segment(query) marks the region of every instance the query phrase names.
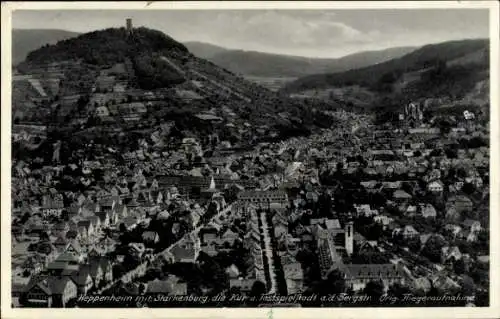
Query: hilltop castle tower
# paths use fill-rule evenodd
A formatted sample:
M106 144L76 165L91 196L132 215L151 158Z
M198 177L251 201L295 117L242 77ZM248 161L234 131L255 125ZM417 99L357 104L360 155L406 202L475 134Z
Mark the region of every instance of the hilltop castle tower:
M126 29L128 34L131 34L133 30L132 20L131 18L127 18L126 21Z

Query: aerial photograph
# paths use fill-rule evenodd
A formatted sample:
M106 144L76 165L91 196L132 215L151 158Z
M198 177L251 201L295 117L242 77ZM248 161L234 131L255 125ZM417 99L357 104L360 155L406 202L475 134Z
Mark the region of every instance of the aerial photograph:
M490 307L490 13L488 9L358 9L152 10L19 10L12 12L11 201L11 308L76 308L401 307Z

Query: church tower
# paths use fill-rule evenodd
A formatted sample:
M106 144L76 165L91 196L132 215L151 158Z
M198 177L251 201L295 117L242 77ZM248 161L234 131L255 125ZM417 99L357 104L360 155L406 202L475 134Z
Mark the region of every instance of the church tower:
M126 29L128 34L131 34L133 29L132 20L131 18L127 18L126 21Z
M351 256L353 252L353 234L354 236L353 222L354 221L350 220L345 224L345 249L348 256Z

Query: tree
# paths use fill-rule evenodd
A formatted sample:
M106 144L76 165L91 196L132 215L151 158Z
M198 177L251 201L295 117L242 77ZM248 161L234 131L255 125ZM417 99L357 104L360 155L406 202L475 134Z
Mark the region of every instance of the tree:
M66 234L66 238L69 239L74 239L76 238L78 234L77 231L73 230L69 230Z
M318 203L320 215L326 217L330 217L331 215L332 200L330 195L326 193L322 193L319 197Z
M457 150L449 148L447 148L446 150L445 148L445 153L447 157L447 158L452 159L456 159L458 156Z
M31 216L32 215L28 212L25 212L20 220L20 224L24 224L28 221Z
M379 303L380 298L383 294L384 296L384 286L381 280L376 280L378 281L369 281L366 285L364 289L364 293L368 296L370 297L370 303L374 305Z
M345 282L344 275L340 270L336 269L334 270L328 274L326 282L327 286L328 293L331 294L339 294L345 292L346 286Z
M49 254L52 252L52 247L50 243L51 242L46 241L41 243L40 243L37 248L37 252L48 255Z
M157 268L150 268L146 270L145 276L144 276L147 281L154 280L158 278L161 278L162 274L162 273L161 269Z
M470 195L474 193L475 191L475 186L471 183L464 183L462 190L465 194Z
M114 278L118 278L122 276L126 271L125 267L124 267L123 263L118 263L120 264L115 264L112 269L113 277Z
M432 236L426 243L422 250L422 255L427 257L427 258L433 262L440 262L441 258L441 248L446 244L437 236Z
M462 258L457 260L453 263L454 272L458 275L461 275L465 273L465 263L463 259Z
M366 236L368 240L379 240L380 238L383 234L383 226L377 223L374 223L369 226L368 227L367 231Z
M415 253L419 252L419 251L421 247L420 241L418 237L416 238L412 238L407 241L407 245L409 249Z
M396 282L390 286L388 290L388 294L392 296L398 297L399 300L401 300L405 294L406 294L411 292L409 288L406 286L405 286L398 282Z
M146 287L147 288L145 284L144 283L140 283L138 289L139 295L143 295L146 291Z
M249 296L250 294L250 297L259 297L264 294L266 293L266 285L261 281L258 280L253 283Z
M432 157L434 157L441 156L442 150L443 149L433 149L429 155Z
M136 267L140 264L141 260L140 257L134 254L129 254L126 254L124 260L124 266L125 264L127 269L132 269Z
M470 296L474 295L476 289L474 281L472 278L464 274L461 286L461 291L462 295L466 296Z
M489 291L487 290L481 290L476 293L475 303L477 307L489 307Z
M62 210L61 215L61 219L64 221L69 221L70 217L70 215L68 211L66 210Z
M48 233L44 231L45 232L41 232L39 238L40 241L50 241L50 238Z
M480 137L474 137L470 139L468 145L469 143L468 148L477 148L481 147L486 146L488 145L487 141Z
M119 228L120 233L124 233L128 230L127 229L124 223L120 223Z

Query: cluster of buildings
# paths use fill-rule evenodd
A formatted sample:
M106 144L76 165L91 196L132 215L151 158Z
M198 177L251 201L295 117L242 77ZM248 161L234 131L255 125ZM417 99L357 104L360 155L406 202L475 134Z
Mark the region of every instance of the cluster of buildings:
M12 159L12 293L15 306L70 306L78 295L115 292L134 295L159 293L184 295L194 293L192 276L180 273L165 273L168 265L180 265L200 270L200 260L231 256L234 260L224 266L223 292L251 293L259 281L268 293L290 294L314 291L316 281L328 281L330 273L339 269L348 290L361 294L369 282L380 281L386 290L395 283L426 291L433 287L445 289L459 288L470 269L488 260L488 212L489 174L488 121L467 111L462 117L449 116L450 130L445 132L437 118L427 120L420 105L413 103L403 107L399 123L373 125L369 116L340 111L324 113L337 121L336 125L304 137L294 137L278 142L261 138L278 135L264 122L253 121L254 114L248 110L247 119L237 117L233 109L265 98L254 85L198 59L191 59L181 66L166 56L164 61L180 69L188 80L175 88L149 91L132 89L127 79L133 78L131 60L91 72L79 62L63 62L31 67L30 74L14 76L14 92L22 106L16 116L21 119L24 112L32 114L37 105L60 107L66 111L79 109L73 124L84 126L88 118L99 119L93 128L111 128L105 134L127 137L127 129L141 130L136 145L111 145L98 140L89 142L67 155L62 152L72 141L54 142L50 156ZM165 100L194 107L193 121L220 128L208 134L195 133L185 128L180 135L173 120L149 128L146 123L165 110ZM13 139L29 148L36 148L47 135L46 126L23 124L14 125ZM205 99L225 101L220 107L207 110ZM155 268L164 273L151 279L146 270ZM284 111L277 116L286 123L290 114ZM476 282L477 287L484 287L484 282ZM62 78L67 80L64 86L59 85ZM459 273L458 261L464 265Z

